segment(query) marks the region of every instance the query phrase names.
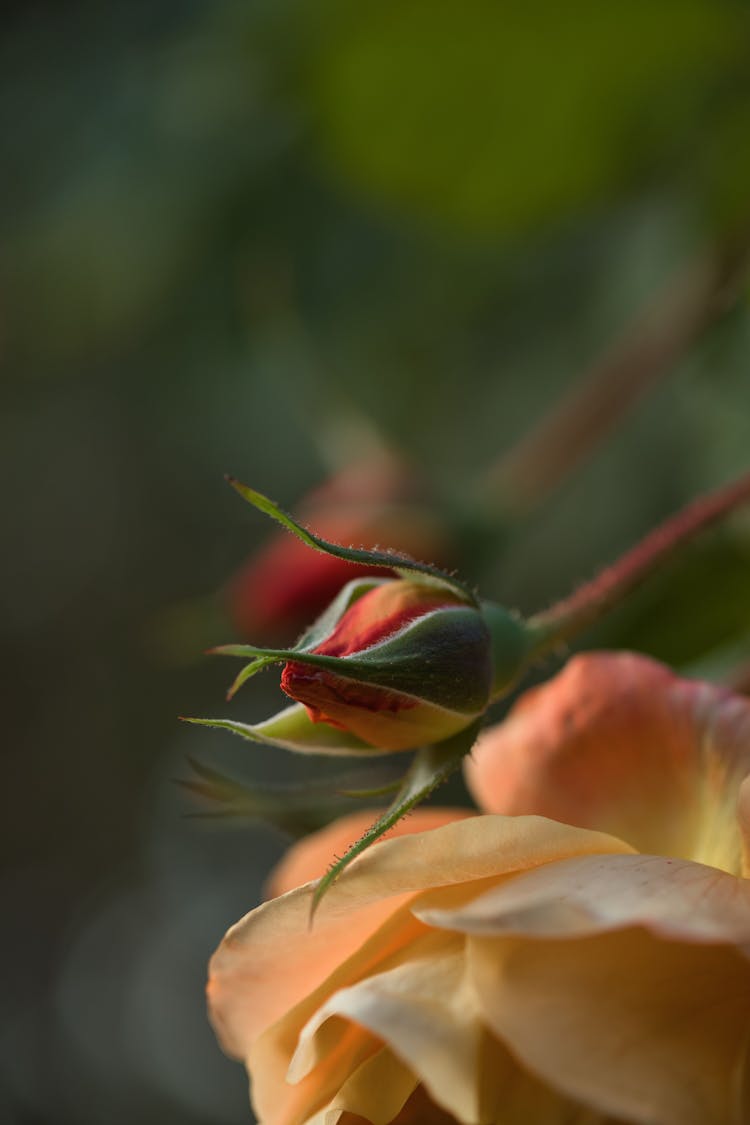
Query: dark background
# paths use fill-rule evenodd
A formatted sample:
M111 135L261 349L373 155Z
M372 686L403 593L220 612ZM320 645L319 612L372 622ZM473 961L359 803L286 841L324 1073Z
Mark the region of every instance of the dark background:
M17 5L5 19L0 53L2 422L3 550L0 559L3 719L0 1121L14 1125L146 1122L227 1125L248 1120L244 1072L216 1049L202 1009L205 961L227 926L258 900L264 875L285 846L282 835L261 826L198 823L172 779L184 775L186 754L266 780L300 776L292 755L249 748L219 733L178 726L177 714L222 714L228 666L201 656L203 646L235 636L215 595L268 529L221 481L228 470L289 506L370 432L407 453L455 508L483 471L557 402L616 334L693 260L741 239L750 213L750 113L747 6L725 0L497 3L391 2L128 2ZM561 595L688 499L746 469L750 450L750 317L744 292L591 455L512 528L478 577L486 594L528 612ZM590 643L627 644L715 677L750 654L750 533L740 518L653 584ZM260 718L281 702L270 675L233 705L241 717Z

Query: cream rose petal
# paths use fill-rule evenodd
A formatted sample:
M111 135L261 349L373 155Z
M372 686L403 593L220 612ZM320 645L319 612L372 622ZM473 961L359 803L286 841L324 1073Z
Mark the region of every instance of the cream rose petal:
M689 861L650 856L620 854L567 858L509 878L453 909L441 908L436 893L415 904L413 914L428 925L480 936L518 935L541 937L585 936L593 933L640 925L659 935L694 942L721 942L739 945L750 943L750 884L720 870Z
M662 941L640 928L557 942L504 938L469 938L469 956L486 1021L528 1068L554 1087L594 1108L638 1125L745 1125L750 1118L747 1076L747 1049L750 1032L750 962L730 947Z
M330 1111L333 1104L332 1099L337 1099L352 1076L370 1073L366 1064L382 1051L382 1042L365 1028L333 1017L324 1030L319 1046L329 1046L328 1054L317 1068L298 1082L292 1083L284 1080L282 1066L270 1074L262 1070L264 1052L251 1053L253 1075L252 1100L258 1119L266 1125L305 1125L323 1110ZM344 1101L338 1108L346 1108Z
M300 1046L301 1031L334 991L375 972L386 971L408 959L411 944L427 932L427 928L413 917L407 906L403 906L367 939L356 953L341 964L325 981L255 1039L250 1048L247 1064L254 1076L252 1095L259 1118L267 1125L298 1125L328 1103L347 1080L351 1072L382 1045L367 1029L339 1018L329 1019L317 1035L310 1035Z
M301 1034L301 1052L305 1051L305 1040L320 1034L330 1020L343 1015L376 1033L409 1068L437 1106L465 1125L567 1125L573 1119L579 1120L580 1108L520 1068L505 1046L489 1033L468 969L463 938L427 933L410 948L411 955L402 965L335 993ZM349 1099L346 1086L332 1103L358 1113L375 1125L385 1125L393 1118L378 1116L379 1098L374 1088L368 1092L359 1084L363 1097L358 1106Z
M334 858L344 852L353 843L359 839L381 813L383 809L364 809L339 818L290 847L274 870L267 886L267 897L275 897L323 875L330 866ZM430 830L477 814L465 808L437 807L423 807L415 810L386 834L386 840Z
M289 1083L299 1082L328 1058L331 1046L343 1029L350 1029L351 1014L346 1007L345 998L359 988L366 988L373 977L400 980L400 973L416 961L428 964L457 947L463 947L463 937L431 930L424 926L407 928L408 910L402 909L400 919L396 917L366 944L363 953L384 951L382 956L370 958L366 974L362 973L362 961L358 958L332 976L321 989L301 1003L290 1015L297 1025L307 1012L308 1017L301 1028L294 1033L296 1047L288 1065L286 1077ZM391 939L399 927L400 920L406 936L398 947ZM362 1027L369 1028L367 1021L359 1021ZM287 1016L276 1027L286 1023Z
M357 1121L366 1114L367 1125L390 1125L418 1084L415 1075L386 1047L382 1047L351 1073L341 1088L326 1106L305 1121L305 1125L335 1125L350 1114L354 1114Z
M238 924L229 931L209 968L208 995L210 1017L220 1042L228 1053L241 1057L246 1053L248 1043L266 1026L313 988L346 957L347 951L352 952L398 908L398 902L390 901L384 904L373 901L370 909L363 908L349 927L340 925L336 939L332 944L328 931L323 935L319 926L314 930L306 924L306 954L286 964L283 979L276 982L276 988L269 991L270 980L261 980L262 987L254 989L254 1002L241 1023L241 1038L235 1042L233 1028L223 1016L221 974L214 975L213 970L218 954L230 961L234 933L243 923ZM334 857L359 838L377 816L377 811L363 810L341 818L290 848L274 872L268 888L271 895L277 896L323 874ZM426 831L469 815L466 810L438 809L418 810L392 830L389 838ZM248 961L251 988L256 975L252 964ZM267 903L248 914L248 919L268 907ZM287 940L281 925L277 934L280 942ZM239 961L234 966L241 973Z
M742 855L741 870L744 878L748 878L750 874L750 778L746 778L742 783L739 789L737 805L737 817L741 835L741 843Z
M394 969L375 974L349 988L336 992L303 1031L300 1046L304 1052L307 1038L321 1033L331 1016L343 1016L367 1028L384 1040L421 1080L434 1100L462 1121L481 1121L482 1115L478 1100L479 1051L484 1032L472 988L465 979L464 939L443 934L426 934L422 939L413 943L406 962Z
M456 885L528 869L573 855L631 852L630 846L605 834L558 824L539 817L479 817L457 821L431 831L381 842L358 859L326 895L310 929L310 910L315 884L307 884L257 908L232 927L210 962L208 992L210 1011L217 1034L228 1053L245 1059L253 1039L318 987L335 969L357 954L363 942L412 897L431 888Z

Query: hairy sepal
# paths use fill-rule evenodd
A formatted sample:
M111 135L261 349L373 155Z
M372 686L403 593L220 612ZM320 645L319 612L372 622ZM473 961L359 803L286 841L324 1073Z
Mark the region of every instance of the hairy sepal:
M476 722L450 739L420 749L416 754L392 803L355 844L351 846L343 856L335 861L319 882L315 890L311 906L310 922L327 891L354 859L365 851L422 802L457 770L475 743L480 724Z
M325 722L313 723L303 704L294 704L259 724L247 724L229 719L217 719L185 717L183 721L198 725L227 730L251 742L266 744L304 754L315 754L327 756L380 756L390 752L371 746L350 733Z
M414 560L400 552L347 547L325 540L300 524L267 497L243 484L231 476L227 476L227 481L246 501L294 534L309 547L345 561L372 566L382 567L396 572L402 577L413 579L420 578L424 581L439 588L447 589L471 605L476 606L477 600L473 592L460 580L432 565Z

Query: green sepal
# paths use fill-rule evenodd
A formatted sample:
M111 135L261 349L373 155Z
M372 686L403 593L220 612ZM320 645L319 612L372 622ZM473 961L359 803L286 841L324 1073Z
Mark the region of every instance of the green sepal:
M331 603L305 631L294 646L295 651L305 651L314 649L330 636L346 612L366 594L378 587L394 581L387 577L382 578L361 578L350 580L339 592Z
M242 644L219 646L212 650L213 654L252 657L252 661L239 675L243 682L268 663L290 661L328 670L343 678L383 688L445 712L471 716L481 713L488 703L491 681L490 651L486 623L477 611L466 606L453 605L438 608L412 621L394 635L354 655L330 656L301 649L272 649ZM461 666L462 674L457 677L450 664Z
M317 800L308 787L251 787L190 757L188 761L194 773L193 777L175 779L179 786L190 793L215 804L216 808L192 811L186 814L194 818L215 819L257 819L271 824L298 839L326 825L342 811L330 795L321 791Z
M226 700L230 701L244 683L264 668L268 666L276 663L276 658L268 656L261 656L253 660L248 664L244 666L235 678L226 693ZM211 651L223 651L220 649Z
M276 715L258 724L252 725L232 720L183 717L183 721L198 725L227 730L255 743L267 744L300 753L336 756L382 756L389 753L366 743L351 733L325 722L313 723L303 704L294 704Z
M398 790L402 785L403 781L402 777L395 780L376 787L351 789L349 788L341 788L337 789L338 793L345 797L360 800L368 800L389 794Z
M351 846L341 858L336 860L319 882L315 890L311 905L310 920L312 925L313 916L326 892L355 858L366 850L423 801L458 768L475 743L480 727L479 721L445 741L420 749L416 754L391 805L382 813L355 844Z
M294 647L294 652L315 647L331 633L345 612L362 596L390 579L356 579L349 582L339 593L335 599L303 635ZM226 700L231 700L243 684L264 668L278 662L282 657L277 655L275 650L267 650L267 655L257 656L255 647L240 643L215 646L208 650L208 655L253 656L251 662L244 667L235 678L226 694Z
M431 585L446 587L470 604L476 606L477 600L473 592L461 581L432 565L414 560L400 552L347 547L323 539L301 525L268 498L228 475L226 480L244 499L258 510L269 516L311 548L349 562L381 567L396 571L400 576L413 579L418 574L421 580Z
M384 792L399 785L400 780L371 790L348 788L367 781L367 774L350 772L315 782L307 781L303 784L268 786L249 785L193 758L187 757L194 776L175 779L176 783L187 792L215 806L186 812L188 817L215 820L261 820L296 838L301 838L325 826L345 812L360 794Z
M513 688L527 668L533 653L536 634L519 615L492 602L481 601L481 613L489 632L491 641L493 677L491 696L493 702L503 697Z

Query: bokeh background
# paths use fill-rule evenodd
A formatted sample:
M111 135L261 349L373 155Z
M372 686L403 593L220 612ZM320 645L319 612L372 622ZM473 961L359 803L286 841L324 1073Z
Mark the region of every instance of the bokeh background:
M188 776L187 756L267 782L307 777L318 767L177 722L177 714L224 714L228 664L202 657L203 647L238 636L220 591L269 530L221 480L230 471L288 506L350 457L383 442L409 457L454 518L474 509L489 472L631 324L698 261L745 246L750 209L750 78L747 6L737 0L596 0L444 3L440 0L134 0L10 5L0 46L2 415L3 549L0 559L3 713L0 1121L9 1125L232 1124L250 1120L244 1072L216 1048L202 1008L205 961L226 927L259 899L265 874L286 845L282 833L253 823L201 821L173 779ZM750 317L742 285L694 342L625 412L611 433L530 505L496 493L484 511L502 532L468 576L494 597L528 612L563 594L690 497L746 469L750 456ZM750 655L750 531L741 517L706 540L585 643L627 644L717 677ZM238 718L260 718L282 702L270 673L231 704Z

